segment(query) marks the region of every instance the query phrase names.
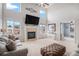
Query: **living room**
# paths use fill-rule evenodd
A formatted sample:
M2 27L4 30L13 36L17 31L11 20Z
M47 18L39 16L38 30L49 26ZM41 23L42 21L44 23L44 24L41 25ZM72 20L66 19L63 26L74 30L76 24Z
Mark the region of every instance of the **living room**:
M55 55L60 56L70 56L75 55L73 56L79 55L78 51L79 45L78 47L79 43L79 38L78 40L79 36L77 35L79 35L78 31L79 27L78 24L79 26L79 4L77 3L41 3L43 4L39 3L0 3L0 46L3 46L1 47L0 48L0 55L7 56L14 56L12 55L18 56L16 55L21 56L57 56ZM63 47L63 50L61 50L62 52L56 50L56 54L54 50L54 52L53 51L57 45L59 47L61 47L59 46ZM50 45L54 46L54 48L50 48ZM8 43L4 43L5 40ZM3 48L5 48L9 51L7 51ZM56 48L56 49L60 49L61 48ZM49 51L46 50L51 50Z

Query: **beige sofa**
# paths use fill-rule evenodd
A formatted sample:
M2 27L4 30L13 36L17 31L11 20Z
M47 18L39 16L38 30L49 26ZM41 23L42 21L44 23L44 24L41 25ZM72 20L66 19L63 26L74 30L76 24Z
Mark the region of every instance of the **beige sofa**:
M19 49L12 51L3 53L1 56L27 56L28 52L28 49L26 48L22 48L24 49Z
M20 41L19 40L13 41L5 36L1 36L0 39L0 56L27 56L28 50L28 49L22 46Z

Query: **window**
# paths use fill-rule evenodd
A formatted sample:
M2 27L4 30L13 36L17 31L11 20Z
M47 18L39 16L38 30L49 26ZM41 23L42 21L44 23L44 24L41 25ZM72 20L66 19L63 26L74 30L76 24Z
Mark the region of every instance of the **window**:
M14 21L13 18L9 18L7 21L7 34L16 34L14 35L20 34L20 22L18 21Z
M9 18L7 22L7 23L8 28L20 28L20 22L16 21L13 21L13 19Z
M14 22L14 28L15 28L19 29L20 27L20 22Z
M40 10L40 17L46 17L46 13L45 10Z
M20 4L18 3L7 3L6 6L7 9L12 10L16 12L20 12Z
M7 22L8 29L9 28L13 28L13 20L9 18Z

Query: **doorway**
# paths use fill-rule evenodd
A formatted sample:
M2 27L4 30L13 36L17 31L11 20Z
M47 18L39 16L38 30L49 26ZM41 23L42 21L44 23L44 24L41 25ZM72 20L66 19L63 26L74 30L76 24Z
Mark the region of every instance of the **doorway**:
M75 41L75 24L72 22L68 23L60 23L60 39L63 40L71 40Z

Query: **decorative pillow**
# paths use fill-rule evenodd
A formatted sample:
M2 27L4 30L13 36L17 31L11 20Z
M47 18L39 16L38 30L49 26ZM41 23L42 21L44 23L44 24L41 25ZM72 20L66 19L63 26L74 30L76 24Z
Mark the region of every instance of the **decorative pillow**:
M13 40L9 40L6 46L6 47L8 51L12 51L16 49L16 45L14 41Z
M15 36L13 35L9 35L9 37L8 38L14 41L15 41Z
M22 44L20 40L15 40L16 48L19 49L17 48L22 47Z
M5 44L0 41L0 55L7 51L6 46Z

